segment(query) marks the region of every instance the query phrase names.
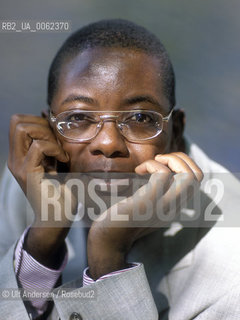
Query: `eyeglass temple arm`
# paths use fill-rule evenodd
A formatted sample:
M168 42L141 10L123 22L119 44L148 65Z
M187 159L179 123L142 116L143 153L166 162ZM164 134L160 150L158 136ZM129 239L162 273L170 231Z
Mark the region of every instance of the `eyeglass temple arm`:
M173 112L174 108L175 107L173 107L170 112L167 116L162 118L162 120L167 122L167 120L168 122Z
M51 122L56 122L56 118L49 109L49 118Z

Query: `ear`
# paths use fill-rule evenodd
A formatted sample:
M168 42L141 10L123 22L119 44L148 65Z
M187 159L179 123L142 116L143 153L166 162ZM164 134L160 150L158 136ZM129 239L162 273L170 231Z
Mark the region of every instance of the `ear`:
M181 109L177 109L173 111L172 118L172 134L171 147L171 151L174 152L178 151L185 152L185 144L183 136L184 132L185 124L185 114L183 110Z
M47 109L45 109L41 111L41 116L46 119L49 117L49 110Z

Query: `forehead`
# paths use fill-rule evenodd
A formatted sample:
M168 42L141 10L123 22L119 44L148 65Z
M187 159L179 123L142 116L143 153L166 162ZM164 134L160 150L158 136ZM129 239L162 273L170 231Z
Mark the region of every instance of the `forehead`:
M107 106L121 105L121 100L126 100L126 98L136 95L144 95L152 96L159 101L160 105L165 106L168 110L169 102L163 93L161 80L162 76L159 59L155 56L149 55L141 51L136 51L131 49L121 48L96 48L85 50L71 58L68 58L62 66L58 82L57 91L54 96L52 105L54 108L59 107L67 96L80 94L94 99Z

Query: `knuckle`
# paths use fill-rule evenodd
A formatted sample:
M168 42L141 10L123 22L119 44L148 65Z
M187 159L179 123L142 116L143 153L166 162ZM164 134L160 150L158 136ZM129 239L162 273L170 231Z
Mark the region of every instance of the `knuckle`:
M185 153L181 152L175 152L174 155L181 158L186 159L184 158L188 157Z
M178 154L176 153L171 153L167 155L169 157L167 158L173 159L177 159Z
M191 186L193 182L197 181L197 179L194 173L192 172L187 172L186 182L187 181Z
M148 160L145 162L146 164L155 165L156 161L154 160Z
M31 152L43 153L44 148L41 141L39 140L33 140L32 144L31 145L31 150L32 150Z
M176 153L175 151L175 154L185 156L186 154L185 153L181 151L177 151Z
M11 122L15 123L19 121L21 119L22 115L20 114L13 114L10 119Z
M175 158L179 158L183 160L184 160L188 158L189 158L189 156L183 152L179 151L178 152L174 152L170 154L170 157L174 158L177 159Z
M171 159L176 157L175 153L168 153L159 155L161 159L162 156L162 158L166 158Z
M33 148L38 150L38 152L47 154L51 154L52 156L56 156L60 153L60 149L58 145L49 141L43 140L33 140Z
M10 125L11 127L15 127L18 123L23 121L23 119L24 115L22 114L13 114L10 119Z
M53 134L53 133L50 128L44 127L43 126L44 138L45 140L54 141L56 141L56 139L54 135Z
M22 115L16 114L12 116L10 122L10 129L9 133L11 134L12 133L17 134L21 133L26 132L26 127L22 121ZM13 136L14 138L14 135Z
M43 141L39 140L35 139L37 140L33 140L33 146L38 149L42 150L43 148Z
M16 129L18 133L26 133L27 129L26 131L26 125L25 125L22 123L17 123L16 125Z

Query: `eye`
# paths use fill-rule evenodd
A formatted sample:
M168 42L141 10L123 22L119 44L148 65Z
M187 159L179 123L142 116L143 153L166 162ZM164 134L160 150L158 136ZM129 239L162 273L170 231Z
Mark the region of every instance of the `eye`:
M70 122L70 121L73 122L77 122L87 120L87 116L85 114L81 113L74 113L69 115L68 115L66 120Z
M86 112L74 112L76 113L72 113L68 114L64 120L66 122L82 123L86 122L96 122L96 120L93 114Z
M135 113L131 116L129 120L132 121L134 121L140 123L150 123L154 122L154 120L152 114L143 112L139 112Z

